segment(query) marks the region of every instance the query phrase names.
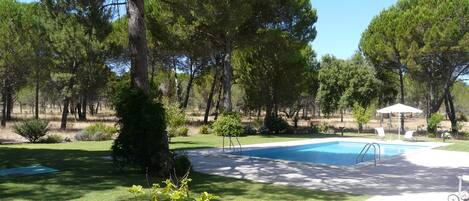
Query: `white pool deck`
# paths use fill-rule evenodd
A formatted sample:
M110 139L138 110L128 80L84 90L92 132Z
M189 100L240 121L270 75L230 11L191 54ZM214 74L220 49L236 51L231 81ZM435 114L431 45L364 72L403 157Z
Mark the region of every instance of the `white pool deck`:
M295 186L311 189L317 189L330 191L372 195L369 201L390 200L426 200L446 200L448 195L457 191L458 185L457 175L469 174L469 153L437 150L431 148L448 145L443 143L431 142L418 142L384 141L368 139L334 138L325 138L321 139L315 139L273 143L249 145L243 146L243 150L271 147L291 146L305 144L339 141L368 142L415 145L424 145L429 147L380 161L376 167L369 163L364 165L346 166L338 166L322 165L307 163L268 159L228 154L226 149L224 153L221 148L194 150L186 152L192 161L194 170L208 174L245 179L261 182Z

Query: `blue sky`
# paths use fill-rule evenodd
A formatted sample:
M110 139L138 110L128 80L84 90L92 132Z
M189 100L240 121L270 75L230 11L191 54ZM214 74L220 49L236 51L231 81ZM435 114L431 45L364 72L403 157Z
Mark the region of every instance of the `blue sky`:
M344 59L351 57L354 52L358 49L358 45L361 37L361 33L366 29L372 18L380 13L384 9L396 3L398 0L315 0L311 0L312 7L317 10L318 20L316 24L317 32L318 32L316 38L313 42L312 45L317 54L319 59L326 54L331 54L339 58Z

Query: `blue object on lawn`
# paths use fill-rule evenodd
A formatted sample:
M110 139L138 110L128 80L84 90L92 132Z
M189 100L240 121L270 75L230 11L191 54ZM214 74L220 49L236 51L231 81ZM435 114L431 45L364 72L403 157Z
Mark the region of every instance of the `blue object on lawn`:
M33 165L35 166L24 167L16 168L4 169L0 169L0 176L14 176L31 175L56 172L59 170L43 166L37 165Z

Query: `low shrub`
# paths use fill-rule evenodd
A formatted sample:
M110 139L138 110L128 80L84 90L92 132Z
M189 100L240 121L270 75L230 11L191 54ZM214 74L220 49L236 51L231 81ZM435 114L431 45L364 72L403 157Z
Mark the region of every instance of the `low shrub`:
M428 120L427 128L427 132L432 133L436 133L438 128L440 124L444 119L444 116L442 114L438 113L433 113Z
M210 129L208 125L203 125L200 127L199 134L210 134Z
M268 128L269 132L277 134L278 133L286 133L288 130L290 126L289 126L288 122L280 117L267 117L264 123L265 123L266 128Z
M189 172L192 167L192 164L188 156L184 155L175 155L174 158L174 163L176 175L179 177L181 177L185 175Z
M181 136L185 137L189 135L188 134L189 129L187 127L183 126L182 127L172 128L168 129L168 136L171 137L177 137Z
M243 128L240 117L237 114L233 113L226 113L228 114L223 114L219 116L217 120L213 123L212 127L215 134L220 136L225 135L238 135L238 136L243 134Z
M52 135L47 135L47 136L40 139L39 140L38 142L41 143L60 143L64 142L64 138L61 135L57 134L50 134Z
M114 127L105 125L104 123L96 123L89 126L81 131L75 135L75 139L79 141L100 141L111 140L115 133L117 133L117 129Z
M44 120L32 119L31 120L27 120L20 123L16 124L13 126L13 130L16 134L20 135L25 138L30 142L34 143L38 141L41 137L45 136L49 130L49 122Z
M427 136L430 138L436 138L437 134L436 136L436 133L429 133Z
M462 122L467 122L468 121L467 116L463 113L461 113L463 112L459 113L457 117L457 121Z
M310 131L312 134L319 134L321 132L319 126L317 125L311 124Z
M259 131L260 134L269 134L270 132L268 128L264 126L263 126L261 127L260 127L258 131Z
M253 135L257 134L257 131L255 127L251 125L248 125L244 126L243 130L243 134L246 135Z

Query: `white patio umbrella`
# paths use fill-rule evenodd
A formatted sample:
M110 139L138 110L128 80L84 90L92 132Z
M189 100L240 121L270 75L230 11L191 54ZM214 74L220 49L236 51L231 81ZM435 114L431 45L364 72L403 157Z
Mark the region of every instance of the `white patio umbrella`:
M397 104L390 106L377 110L378 113L398 113L398 118L400 123L401 113L422 113L422 110L412 107L398 103L399 104ZM401 124L399 123L398 135L398 139L400 140L400 136Z

